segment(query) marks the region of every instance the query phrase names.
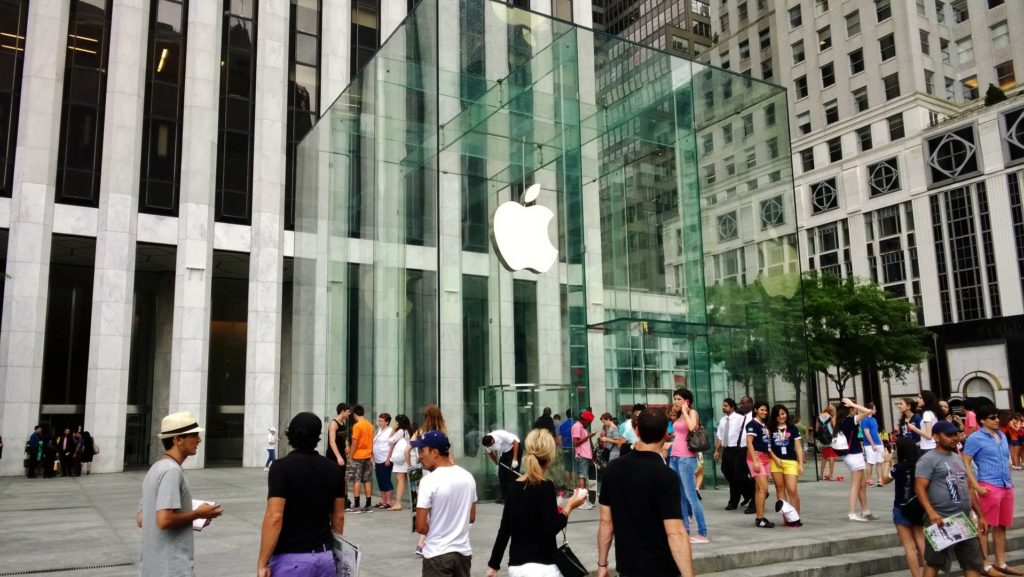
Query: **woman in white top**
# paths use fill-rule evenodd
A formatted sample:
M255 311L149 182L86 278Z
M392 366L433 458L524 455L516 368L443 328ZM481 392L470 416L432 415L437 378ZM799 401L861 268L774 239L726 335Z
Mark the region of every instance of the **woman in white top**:
M907 423L907 428L920 436L919 447L923 453L933 449L937 446L932 434L932 428L937 421L938 416L941 412L937 396L931 390L922 390L917 399L919 407L922 407L921 417L921 426L919 427L910 422Z
M264 471L269 471L269 468L276 458L277 432L275 427L269 427L266 442L266 447L268 454L267 460L265 464Z
M381 498L376 509L390 509L392 505L391 500L391 495L394 488L391 479L392 468L388 460L391 447L389 438L392 431L390 414L386 412L381 412L377 420L378 427L375 433L372 446L372 455L377 483Z
M394 498L389 511L402 511L402 500L406 484L409 465L407 457L408 442L412 433L412 427L409 418L403 414L398 414L395 418L389 438L390 450L385 464L391 464L396 478L396 486Z

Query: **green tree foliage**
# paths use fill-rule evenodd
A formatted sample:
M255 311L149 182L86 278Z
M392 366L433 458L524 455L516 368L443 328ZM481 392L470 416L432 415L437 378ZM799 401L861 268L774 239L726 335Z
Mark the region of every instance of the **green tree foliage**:
M848 382L868 367L874 367L886 378L901 379L928 356L925 344L926 331L915 321L913 304L905 300L891 297L875 284L853 279L827 274L805 276L802 283L806 325L808 362L811 369L823 373L842 396Z

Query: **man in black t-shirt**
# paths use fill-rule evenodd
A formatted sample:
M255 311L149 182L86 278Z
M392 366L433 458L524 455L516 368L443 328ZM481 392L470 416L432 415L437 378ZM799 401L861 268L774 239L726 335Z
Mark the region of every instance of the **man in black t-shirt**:
M341 468L316 454L315 447L319 444L322 421L315 414L304 412L296 415L290 422L286 435L293 451L272 464L268 477L268 498L261 534L261 544L257 567L259 577L298 575L305 577L335 577L336 569L333 554L333 533L343 533L345 506L345 479ZM295 574L289 567L303 567Z
M615 539L616 571L620 577L659 577L694 576L689 539L683 527L678 476L665 464L661 455L668 425L668 418L662 410L644 410L638 418L634 428L638 438L633 451L609 463L604 474L604 482L600 497L600 524L598 534L598 577L608 577L610 543Z

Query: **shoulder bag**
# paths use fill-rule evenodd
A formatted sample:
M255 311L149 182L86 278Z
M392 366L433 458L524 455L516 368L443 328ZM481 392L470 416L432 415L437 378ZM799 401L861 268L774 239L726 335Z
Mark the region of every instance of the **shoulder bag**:
M578 558L573 552L569 546L565 532L563 529L563 542L556 552L555 558L555 562L559 570L563 577L584 577L590 573L583 565Z
M834 437L832 442L831 447L838 455L846 455L849 450L849 441L844 433L840 430Z
M710 449L711 445L709 437L706 430L702 424L698 424L696 429L689 431L687 438L687 445L690 451L696 453L702 453Z

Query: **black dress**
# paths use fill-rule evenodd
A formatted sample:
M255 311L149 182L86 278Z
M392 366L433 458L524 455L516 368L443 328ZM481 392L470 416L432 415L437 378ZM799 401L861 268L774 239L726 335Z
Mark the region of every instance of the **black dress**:
M509 566L517 566L529 563L548 565L555 564L557 545L556 537L567 525L567 516L558 511L556 491L552 481L546 480L532 486L518 480L510 484L497 537L494 544L488 566L496 570L500 568L500 564L506 548L511 540L511 546L509 552Z

